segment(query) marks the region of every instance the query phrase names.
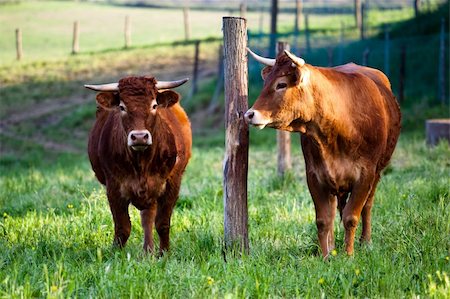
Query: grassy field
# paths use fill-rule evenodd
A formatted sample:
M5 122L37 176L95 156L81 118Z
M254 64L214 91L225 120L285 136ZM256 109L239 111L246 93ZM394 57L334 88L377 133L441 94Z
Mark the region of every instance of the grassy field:
M15 64L4 49L5 32L13 32L14 22L25 11L39 19L47 12L62 10L56 15L62 23L69 18L66 9L71 9L70 17L85 12L94 13L107 27L121 29L124 11L137 13L152 28L147 13L154 13L151 9L140 10L87 3L55 2L25 2L0 8L0 42L0 92L1 98L0 121L0 298L69 297L122 298L126 297L151 298L244 298L291 297L450 298L450 147L445 142L431 149L424 143L424 121L428 118L449 117L449 105L435 105L434 90L423 94L418 92L430 87L428 80L435 72L424 67L435 55L429 55L422 61L411 55L414 64L407 81L406 102L402 104L403 130L394 156L378 187L373 212L373 243L368 246L356 246L354 257L347 257L344 250L342 223L336 218L337 254L326 262L322 260L318 244L313 204L305 181L304 164L297 135L293 135L292 147L294 167L284 180L276 177L275 131L268 129L260 131L251 129L249 180L249 214L250 254L238 259L223 255L223 214L222 169L224 136L221 110L206 118L204 112L215 86L217 42L201 43L201 81L199 93L190 100L187 96L190 86L180 89L194 127L194 149L192 159L186 171L180 196L172 218L171 251L162 258L142 254L142 230L137 209L130 207L133 234L123 251L112 247L113 225L104 190L95 179L85 152L87 134L93 122L95 110L94 94L80 87L86 82L101 83L132 74L152 73L162 79L180 78L190 74L193 46L189 44L135 47L125 51L120 49L121 34L110 35L119 45L90 43L91 51L101 51L66 57L71 41L61 42L62 36L56 37L51 51L38 42L35 55ZM315 26L322 28L332 37L341 20L323 17ZM250 99L255 99L261 85L258 66L251 74ZM306 59L323 65L323 48L315 48ZM346 52L356 57L363 45L349 42ZM413 40L409 45L418 51L431 44L424 36L416 46ZM380 52L374 51L372 63L381 65ZM158 10L160 19L179 12ZM37 24L28 23L31 29L38 31L47 21ZM116 10L115 22L104 16ZM214 30L212 25L201 32L208 36ZM412 13L396 11L400 19ZM86 17L85 21L98 26L94 19ZM258 15L253 22L257 27Z
M124 36L123 32L125 16L131 16L132 45L136 47L161 43L168 43L184 40L183 14L181 9L134 8L84 2L56 1L26 1L13 4L4 4L0 6L0 65L14 63L15 57L15 29L20 27L23 33L24 61L59 59L71 54L73 22L80 21L80 51L84 53L93 51L97 52L109 49L121 49L124 45ZM230 15L229 11L215 11L194 10L190 11L191 33L191 39L203 39L209 37L221 37L222 16ZM311 30L338 30L342 21L348 28L354 25L352 14L332 15L319 15L311 14L309 21ZM404 10L374 11L369 13L369 25L374 26L389 22L394 22L410 18L413 13L409 8ZM248 27L252 32L269 31L270 13L248 12L246 16L248 20ZM294 22L294 14L280 13L279 18L279 28L281 32L293 30ZM260 17L264 25L260 28Z

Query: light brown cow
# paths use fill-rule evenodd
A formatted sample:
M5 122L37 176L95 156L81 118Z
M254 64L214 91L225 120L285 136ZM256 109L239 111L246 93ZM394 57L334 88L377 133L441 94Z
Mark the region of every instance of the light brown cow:
M98 180L106 187L106 191L115 226L114 243L122 248L127 241L131 231L131 225L128 209L130 203L140 210L141 222L144 232L144 250L152 252L154 248L152 231L154 223L160 239L160 254L169 249L169 232L171 215L178 197L182 176L190 157L192 141L190 123L186 114L179 104L179 94L169 89L183 84L188 79L171 82L158 82L152 77L127 77L116 83L100 85L84 85L88 88L102 92L97 95L97 109L96 120L89 137L88 152L92 167Z
M264 86L253 107L244 114L247 122L260 128L269 127L289 131L301 132L301 143L305 161L307 182L315 207L319 241L324 258L335 248L333 224L337 205L345 228L345 249L349 255L353 254L355 232L361 215L362 217L362 230L361 241L371 241L371 211L376 187L382 170L387 166L396 145L399 136L401 115L399 106L392 92L389 80L381 71L351 63L331 68L317 67L307 64L300 58L287 51L281 52L275 60L259 56L248 50L257 60L267 65L262 71Z

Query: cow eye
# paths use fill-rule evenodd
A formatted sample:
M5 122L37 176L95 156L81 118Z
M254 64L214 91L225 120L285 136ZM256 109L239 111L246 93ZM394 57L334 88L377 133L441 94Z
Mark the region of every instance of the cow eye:
M287 84L285 83L278 83L276 87L277 90L283 89L287 87Z

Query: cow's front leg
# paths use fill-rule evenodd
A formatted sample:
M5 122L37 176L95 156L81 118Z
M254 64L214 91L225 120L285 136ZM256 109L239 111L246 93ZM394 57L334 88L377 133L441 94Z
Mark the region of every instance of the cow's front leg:
M336 212L336 208L337 202L336 197L318 183L315 175L307 175L307 183L314 202L316 214L316 223L318 231L318 237L323 256L325 258L327 258L329 253L335 248L334 231L334 220Z
M129 202L124 199L120 198L117 194L113 194L112 192L108 192L108 197L110 208L113 218L115 230L114 238L114 242L113 244L122 248L126 243L130 235L131 231L131 224L128 209Z
M371 211L373 204L375 193L376 187L380 178L380 174L377 174L375 178L374 182L372 185L370 193L365 203L361 214L362 218L362 231L360 241L369 243L371 239Z
M144 251L151 252L155 251L154 250L153 233L153 226L155 221L156 211L156 203L152 203L151 207L148 209L143 210L140 212L141 220L141 224L143 228L144 232L144 246L143 244Z
M346 205L343 211L343 222L345 230L345 243L346 251L348 255L352 255L354 250L354 240L355 234L362 210L371 194L373 195L372 190L375 186L374 185L375 182L374 175L369 175L365 174L367 175L362 175L362 177L358 183L354 185L349 200ZM367 218L369 211L366 211L365 220L366 221L370 222L370 218ZM367 235L367 226L367 222L365 228Z

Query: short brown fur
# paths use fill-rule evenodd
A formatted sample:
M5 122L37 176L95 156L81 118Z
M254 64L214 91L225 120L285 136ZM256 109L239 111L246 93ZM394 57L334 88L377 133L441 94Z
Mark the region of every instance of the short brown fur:
M131 231L131 225L128 210L130 202L141 211L141 221L144 231L144 251L154 251L152 230L154 223L160 238L160 254L169 249L169 232L171 215L178 197L182 176L191 155L192 141L190 123L186 114L178 103L179 96L176 92L169 90L160 92L155 87L156 79L147 77L129 77L119 81L119 93L105 92L97 94L97 109L96 120L89 137L88 152L92 167L98 180L106 187L107 195L115 226L114 243L120 247L124 246L128 239ZM147 129L151 134L153 142L145 151L133 151L127 144L127 136L130 130ZM126 106L126 112L119 110L119 102Z
M388 165L399 136L401 115L399 106L392 92L388 78L380 70L359 66L352 63L331 68L315 67L307 64L294 67L290 58L284 53L280 53L273 67L267 67L263 70L264 86L252 109L260 112L265 118L270 120L267 126L283 130L301 132L301 143L306 166L307 183L315 205L319 242L325 258L335 246L333 225L336 207L339 209L345 229L345 240L346 250L349 255L353 253L355 230L362 215L362 241L371 241L371 211L375 191L382 170ZM279 82L287 83L287 89L276 90Z

